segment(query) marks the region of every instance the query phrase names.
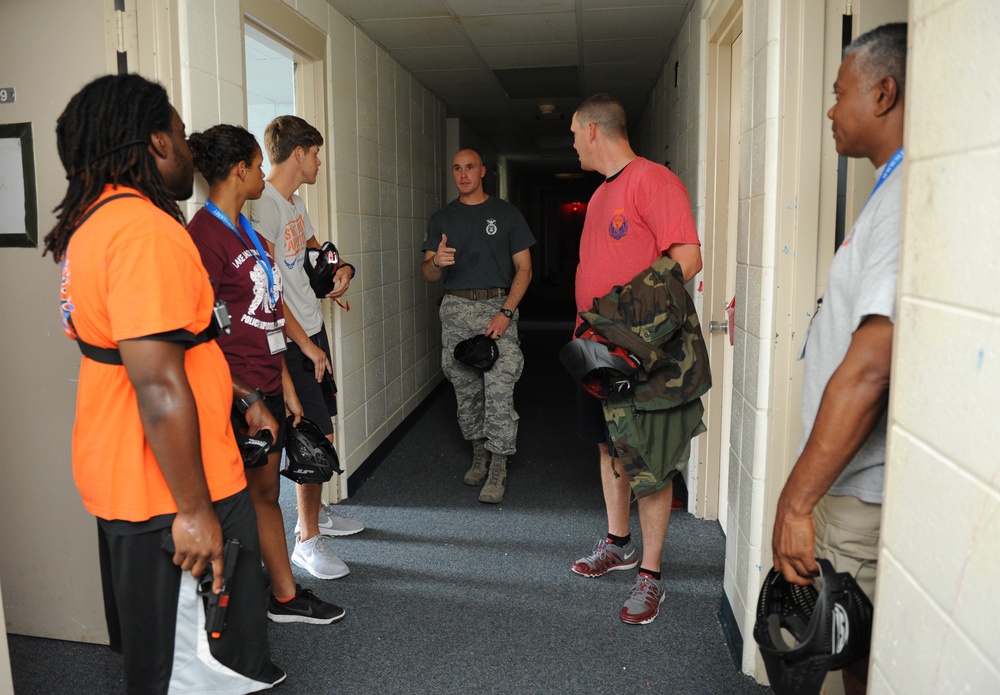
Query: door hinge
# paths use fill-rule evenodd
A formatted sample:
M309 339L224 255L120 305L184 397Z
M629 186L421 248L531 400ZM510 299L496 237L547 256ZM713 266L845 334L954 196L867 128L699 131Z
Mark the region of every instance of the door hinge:
M124 33L125 35L125 12L122 10L115 10L117 38L117 53L125 53L126 51Z

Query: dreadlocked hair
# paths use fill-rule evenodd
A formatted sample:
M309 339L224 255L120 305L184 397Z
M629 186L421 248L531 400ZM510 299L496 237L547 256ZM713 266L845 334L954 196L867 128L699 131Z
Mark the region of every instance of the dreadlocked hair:
M56 123L57 149L69 183L65 197L54 209L58 216L56 225L44 239L44 254L51 252L56 263L60 262L82 217L108 184L132 187L149 197L152 202L183 225L185 221L177 202L170 196L154 159L147 149L153 132L171 132L173 111L165 88L136 74L103 76L91 82L73 96Z
M201 133L192 133L188 139L195 167L200 171L210 186L227 179L234 167L241 162L249 166L260 149L254 136L241 126L221 124L212 127Z

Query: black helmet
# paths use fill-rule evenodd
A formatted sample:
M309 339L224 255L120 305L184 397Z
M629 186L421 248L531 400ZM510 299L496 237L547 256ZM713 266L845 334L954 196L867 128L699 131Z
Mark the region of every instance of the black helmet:
M454 350L454 358L467 366L486 371L490 370L499 356L499 349L495 340L483 334L479 334L458 343Z
M605 399L614 394L625 394L633 388L640 363L637 357L623 348L595 340L582 338L570 341L560 350L559 358L576 381L597 398Z
M267 463L267 456L273 440L270 430L262 430L253 436L236 430L235 436L243 461L245 468L253 468L262 466Z
M279 472L296 483L324 483L330 480L334 472L343 473L335 448L313 421L302 417L297 427L293 427L294 417L290 415L286 423L285 451L286 455L285 467Z
M821 573L814 584L801 586L790 583L774 568L769 572L759 595L754 637L760 649L772 689L776 695L818 695L828 671L841 669L867 656L869 652L873 612L872 604L850 574L837 572L827 559L817 559Z
M318 298L325 298L334 288L334 277L341 265L341 259L337 248L330 242L324 242L320 249L307 246L305 258L305 268L311 287Z

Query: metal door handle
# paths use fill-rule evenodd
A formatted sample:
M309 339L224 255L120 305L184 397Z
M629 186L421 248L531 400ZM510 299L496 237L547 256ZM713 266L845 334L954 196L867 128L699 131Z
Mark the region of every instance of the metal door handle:
M728 322L724 322L710 321L709 328L709 332L712 333L717 332L728 333Z

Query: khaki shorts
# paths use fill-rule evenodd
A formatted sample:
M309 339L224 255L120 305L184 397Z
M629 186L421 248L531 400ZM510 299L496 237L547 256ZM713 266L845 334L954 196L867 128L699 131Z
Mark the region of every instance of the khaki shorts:
M813 510L816 531L815 546L816 556L830 560L837 571L850 573L870 600L874 601L878 548L881 518L881 505L864 502L856 497L825 495Z

